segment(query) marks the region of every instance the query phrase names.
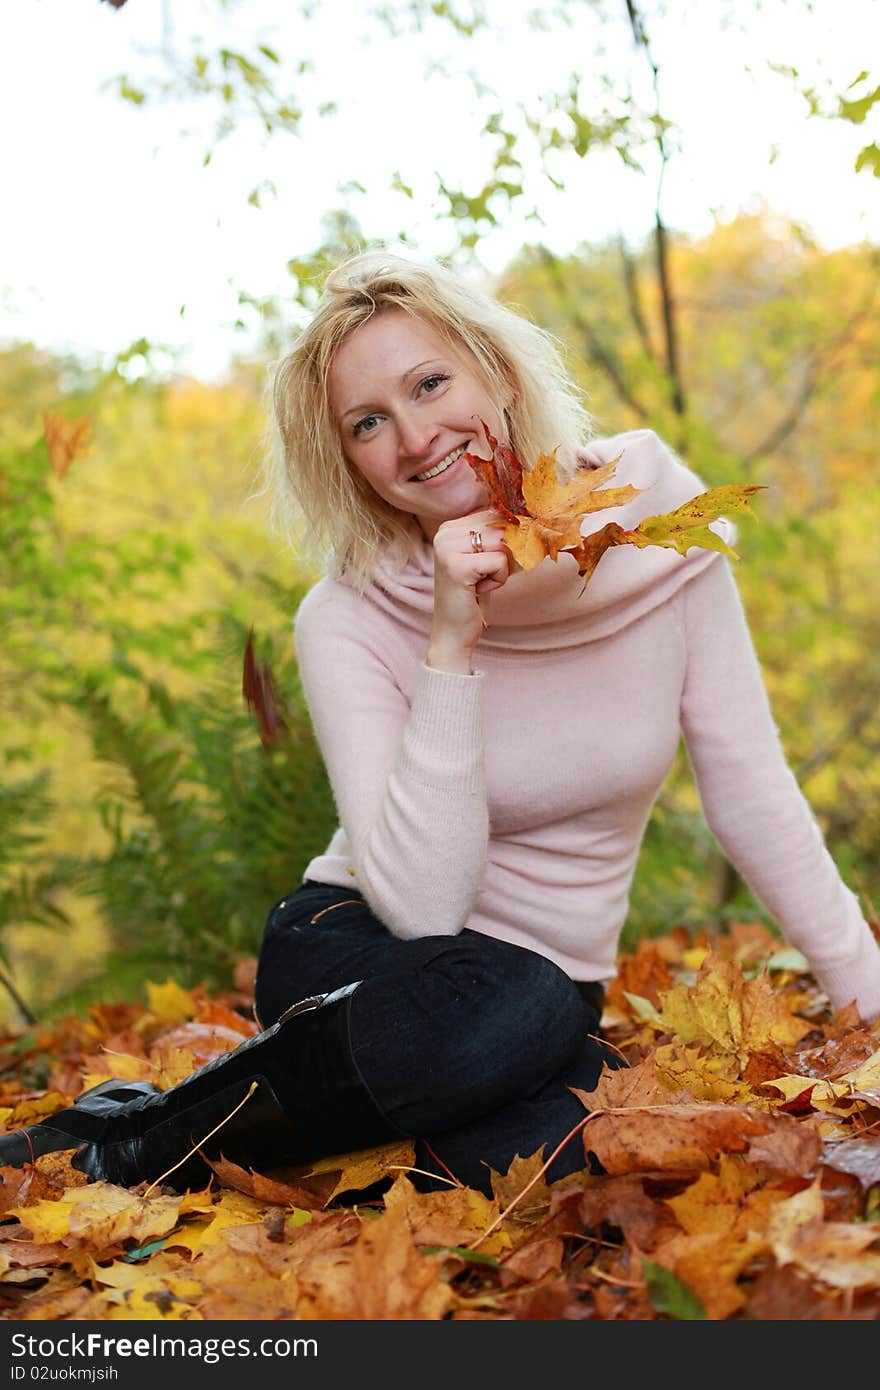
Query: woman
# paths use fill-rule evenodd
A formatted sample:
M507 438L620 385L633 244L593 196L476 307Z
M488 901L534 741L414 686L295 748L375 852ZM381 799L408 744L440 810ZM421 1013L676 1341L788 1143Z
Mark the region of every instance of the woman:
M611 977L630 884L648 817L683 732L709 826L788 938L803 949L835 1008L855 999L865 1019L880 1015L880 951L851 891L843 884L783 755L727 561L715 551L620 548L607 554L584 592L571 555L518 570L468 454L490 453L487 433L506 441L526 463L556 446L564 471L621 458L614 481L640 490L624 507L595 515L583 531L671 510L704 488L650 430L584 444L589 424L548 335L442 269L375 254L356 257L329 276L321 306L278 371L275 388L278 505L299 509L333 565L300 606L295 628L300 674L336 800L340 828L295 889L269 914L259 962L255 1002L264 1032L165 1094L109 1082L45 1124L0 1141L0 1163L83 1140L74 1163L93 1176L128 1184L166 1174L176 1186L205 1176L189 1150L219 1125L202 1149L255 1167L303 1161L408 1135L417 1139L417 1169L490 1191L489 1173L544 1148L552 1181L586 1166L582 1141L563 1143L585 1113L572 1088L589 1092L614 1058L600 1038L603 986Z

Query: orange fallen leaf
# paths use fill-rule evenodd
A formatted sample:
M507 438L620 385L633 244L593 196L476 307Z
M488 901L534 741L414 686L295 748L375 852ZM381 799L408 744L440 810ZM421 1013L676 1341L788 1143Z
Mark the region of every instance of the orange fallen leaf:
M32 1167L0 1170L0 1296L4 1315L24 1320L348 1319L642 1319L669 1316L644 1277L645 1263L689 1288L711 1319L800 1316L832 1319L880 1317L880 1227L877 1202L880 1144L877 1036L850 1008L833 1012L804 966L745 922L721 933L674 931L619 959L625 1012L609 1004L602 1019L607 1038L633 1065L604 1071L594 1092L584 1093L582 1130L571 1140L603 1158L604 1175L581 1171L547 1187L540 1150L490 1175L494 1201L459 1183L419 1192L411 1143L334 1156L311 1165L250 1172L220 1158L207 1190L182 1197L91 1183L70 1166L71 1150L43 1156ZM185 1038L201 1047L233 1047L253 1028L247 989L214 996L169 988L153 1004L93 1004L87 1018L62 1020L17 1041L0 1076L0 1113L33 1121L75 1098L87 1063L149 1070L152 1057L195 1063ZM819 1113L809 1100L814 1091L834 1096ZM47 1077L47 1092L36 1091L34 1077Z
M545 1237L525 1243L503 1259L499 1270L500 1282L505 1288L521 1282L533 1283L545 1279L548 1275L560 1273L565 1249L563 1240L559 1237Z
M752 1137L769 1134L786 1117L762 1114L746 1107L707 1103L658 1105L593 1112L584 1131L584 1147L594 1152L607 1172L612 1174L671 1170L676 1172L705 1170L723 1153L742 1153L748 1151ZM589 1093L575 1091L588 1107L590 1100Z
M584 1227L590 1230L598 1230L603 1227L620 1228L628 1244L639 1250L653 1248L663 1236L672 1234L679 1228L665 1203L654 1199L645 1191L645 1181L641 1174L623 1174L604 1177L591 1181L577 1198L578 1216Z
M258 1027L252 1016L245 1017L235 1010L215 1000L209 999L199 1001L196 1018L197 1022L208 1025L221 1025L239 1035L241 1039L253 1036L257 1033Z
M504 1210L528 1188L526 1196L518 1201L511 1218L517 1222L529 1221L538 1212L544 1212L549 1208L550 1192L545 1177L539 1175L547 1157L543 1147L528 1157L515 1155L505 1175L490 1171L492 1191L499 1210Z
M282 1264L272 1267L256 1256L223 1246L216 1246L200 1257L197 1268L200 1292L195 1302L199 1318L209 1321L241 1320L258 1321L289 1321L297 1317L302 1298L302 1290L297 1276ZM276 1248L284 1251L284 1245Z
M636 1106L665 1105L677 1099L692 1100L690 1093L680 1087L670 1084L667 1078L659 1071L656 1050L631 1067L614 1069L605 1067L594 1090L589 1093L581 1093L588 1110L610 1110Z
M308 1210L325 1205L326 1195L318 1196L313 1192L286 1179L246 1169L224 1158L206 1160L221 1183L251 1197L259 1203L284 1208L298 1208Z
M639 941L632 955L625 956L620 960L616 977L610 982L606 995L606 1003L628 1012L627 994L639 996L650 1001L658 1009L660 1005L660 991L671 988L674 982L668 963L656 941L649 939Z
M408 1221L413 1240L420 1246L465 1246L499 1217L499 1204L475 1190L465 1187L451 1187L428 1193L418 1192L408 1178L401 1174L384 1197L385 1213L402 1212ZM512 1247L511 1237L500 1229L479 1246L484 1254L497 1254Z
M304 1271L301 1317L325 1320L441 1320L452 1302L452 1292L443 1271L446 1262L442 1254L421 1253L413 1239L406 1211L398 1206L378 1219L364 1223L347 1259L322 1270L321 1283L309 1285Z

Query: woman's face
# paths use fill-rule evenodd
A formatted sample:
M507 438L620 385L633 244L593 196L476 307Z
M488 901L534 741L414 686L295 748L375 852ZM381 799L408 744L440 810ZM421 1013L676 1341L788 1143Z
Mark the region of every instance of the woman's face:
M481 419L499 440L506 431L498 411L465 348L456 354L431 327L401 309L380 311L351 334L337 351L330 375L331 405L346 457L379 496L399 510L416 516L429 540L443 521L463 516L488 505L485 490L462 455L466 450L487 457L492 454L480 423Z

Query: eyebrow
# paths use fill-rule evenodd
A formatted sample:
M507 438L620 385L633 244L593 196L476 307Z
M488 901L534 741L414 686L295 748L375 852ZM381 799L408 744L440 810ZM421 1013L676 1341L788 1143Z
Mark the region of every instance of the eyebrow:
M416 374L429 365L438 365L442 359L432 358L416 364L401 375L400 380L405 381L411 376ZM339 417L341 422L353 415L368 413L374 408L368 404L362 404L351 407Z

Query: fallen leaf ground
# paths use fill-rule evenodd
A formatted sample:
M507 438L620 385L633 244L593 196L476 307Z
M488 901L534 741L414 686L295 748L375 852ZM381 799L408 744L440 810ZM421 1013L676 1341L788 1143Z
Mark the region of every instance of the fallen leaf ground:
M602 1019L605 1035L630 1066L605 1072L570 1143L587 1146L606 1171L545 1185L541 1154L518 1156L507 1174L493 1174L493 1200L453 1182L440 1192L418 1192L408 1176L414 1153L407 1143L261 1175L220 1161L204 1190L180 1195L155 1186L128 1190L87 1180L70 1166L70 1153L47 1155L22 1170L0 1167L0 1316L8 1320L559 1319L875 1319L880 1317L880 1024L866 1027L852 1007L833 1016L798 953L781 947L760 924L742 923L718 936L694 940L682 930L624 955ZM249 962L242 962L236 989L214 996L168 983L148 985L145 1004L101 1005L42 1032L5 1037L0 1083L0 1120L11 1130L49 1114L107 1075L149 1079L164 1088L257 1031L250 1012Z

